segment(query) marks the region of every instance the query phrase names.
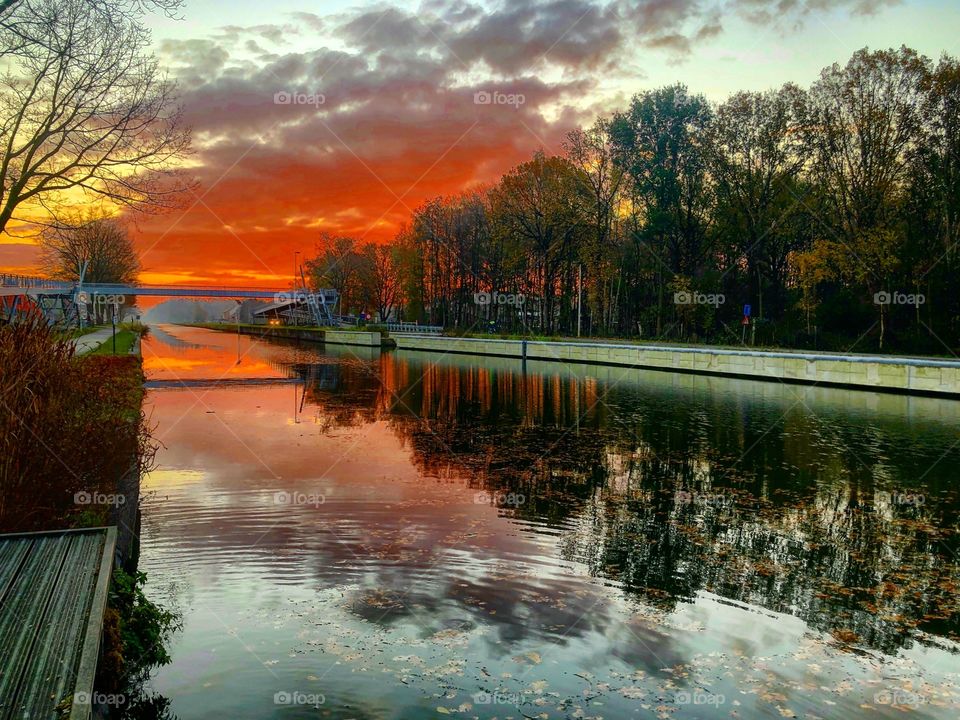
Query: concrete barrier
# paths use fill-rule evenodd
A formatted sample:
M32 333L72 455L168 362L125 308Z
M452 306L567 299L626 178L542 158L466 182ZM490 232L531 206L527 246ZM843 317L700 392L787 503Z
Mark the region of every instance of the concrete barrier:
M323 330L323 343L350 345L358 345L368 347L380 347L382 341L381 334L376 332L348 331L332 330Z
M921 358L800 352L781 352L671 346L505 340L444 337L399 333L392 335L398 348L447 353L486 355L525 359L635 367L677 372L736 377L792 383L822 385L939 396L960 396L960 362Z
M345 330L306 328L300 328L292 326L256 326L242 325L238 327L225 323L219 325L207 324L196 326L208 329L264 337L333 344L369 347L381 347L383 340L380 332L368 332Z

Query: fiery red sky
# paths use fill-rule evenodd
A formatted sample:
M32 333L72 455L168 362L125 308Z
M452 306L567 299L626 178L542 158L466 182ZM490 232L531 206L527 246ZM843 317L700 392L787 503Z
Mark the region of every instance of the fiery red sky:
M828 63L845 61L856 48L907 44L931 56L957 51L960 17L951 0L721 0L715 4L688 0L508 0L492 3L450 0L343 7L334 0L322 16L301 0L231 3L229 14L220 3L187 0L181 21L151 17L157 54L177 80L186 119L193 128L194 154L185 165L200 184L181 212L137 220L134 229L147 283L287 286L293 271L293 252L311 255L322 230L386 243L416 207L431 198L490 183L538 149L559 154L566 131L626 105L634 92L678 81L718 101L737 89L763 89L791 81L807 86ZM28 239L0 237L0 270L35 272L36 248Z

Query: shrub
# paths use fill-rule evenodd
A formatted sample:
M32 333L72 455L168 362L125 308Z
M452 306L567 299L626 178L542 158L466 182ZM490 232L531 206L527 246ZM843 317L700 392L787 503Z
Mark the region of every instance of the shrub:
M71 341L36 317L19 323L0 326L0 531L36 530L105 524L110 509L109 505L85 505L74 501L79 493L113 495L125 473L144 471L151 465L154 453L142 411L142 373L137 358L103 356L75 358Z

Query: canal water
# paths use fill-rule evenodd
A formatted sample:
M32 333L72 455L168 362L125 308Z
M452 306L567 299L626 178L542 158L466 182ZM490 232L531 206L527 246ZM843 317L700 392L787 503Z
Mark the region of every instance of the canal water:
M198 718L737 718L959 717L960 713L958 526L960 402L636 370L433 354L273 343L201 329L156 325L142 345L149 388L146 406L160 444L156 469L145 478L140 568L148 574L147 595L181 611L184 625L171 642L172 662L154 673L149 687L169 702L169 717Z

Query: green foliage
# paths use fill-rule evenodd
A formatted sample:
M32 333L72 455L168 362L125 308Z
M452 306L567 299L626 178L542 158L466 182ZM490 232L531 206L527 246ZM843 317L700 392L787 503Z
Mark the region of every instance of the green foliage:
M125 675L131 678L143 677L151 668L168 664L170 660L167 645L172 634L181 628L181 617L176 613L162 608L151 601L143 594L142 587L147 581L145 573L137 572L133 576L117 568L114 573L109 602L110 606L119 616L119 633Z
M847 62L830 65L805 89L791 83L765 92L739 92L717 105L677 84L640 93L623 110L569 134L562 157L537 154L509 171L491 188L431 200L418 207L392 247L392 282L405 319L467 332L557 335L619 336L661 341L739 342L743 305L750 304L755 325L746 336L765 346L953 354L960 328L960 63L946 56L937 65L909 48L856 52ZM523 307L477 303L477 293L524 294ZM329 242L315 266L343 271L338 252L348 241ZM692 307L674 300L675 291L723 297L725 302ZM924 302L911 305L874 301L882 293L924 295ZM350 297L373 297L369 291L352 291L345 282Z

